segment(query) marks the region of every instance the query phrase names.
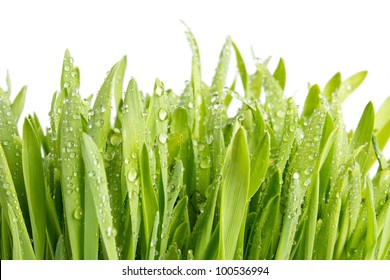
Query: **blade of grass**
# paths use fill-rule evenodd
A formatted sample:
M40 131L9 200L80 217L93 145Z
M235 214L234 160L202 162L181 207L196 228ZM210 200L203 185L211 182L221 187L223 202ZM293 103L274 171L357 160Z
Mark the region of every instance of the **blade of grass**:
M24 106L26 95L27 88L25 85L20 91L16 97L14 101L11 106L11 108L13 115L15 118L15 122L17 123L22 113Z
M16 190L12 180L11 172L9 168L3 148L0 145L0 200L3 216L5 216L8 225L11 232L13 244L13 259L24 259L31 260L36 258L31 244L30 239L17 197Z
M23 173L26 186L26 190L31 223L34 242L34 249L36 258L41 260L44 259L46 239L46 194L40 146L30 118L25 119L23 126L23 147L22 151Z
M240 230L241 228L233 225L241 224L245 216L245 207L248 196L249 186L250 166L249 155L247 146L245 133L242 127L237 130L237 131L226 155L222 177L223 177L220 202L220 242L218 251L220 259L233 259L236 250L236 246Z
M82 153L85 166L86 178L86 188L90 189L91 191L93 203L95 207L96 215L98 220L100 231L106 252L109 259L118 259L116 248L115 235L116 237L117 232L113 225L111 211L111 207L109 203L109 199L106 175L104 169L104 165L97 146L89 135L84 133L82 137Z

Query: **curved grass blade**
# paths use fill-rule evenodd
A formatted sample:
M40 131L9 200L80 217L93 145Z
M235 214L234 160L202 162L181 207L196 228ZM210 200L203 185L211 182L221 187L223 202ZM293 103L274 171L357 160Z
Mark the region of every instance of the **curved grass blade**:
M22 113L24 106L26 95L27 88L28 87L24 86L15 98L14 102L12 103L11 108L16 123L17 123Z
M230 60L231 52L231 41L230 37L228 37L221 51L217 68L216 67L216 72L214 76L210 90L210 93L222 93L222 91L225 85Z
M123 74L126 64L126 59L125 57L112 67L110 71L98 93L93 108L91 117L89 121L89 133L96 144L99 150L103 150L106 144L106 140L111 126L110 122L111 110L112 99L115 94L115 90L119 90L118 87L123 81ZM117 99L116 95L114 99Z
M329 100L332 100L333 96L338 90L340 88L341 82L341 74L338 72L331 78L325 86L323 91L323 95Z
M256 193L264 179L268 168L270 153L270 144L269 135L267 132L259 143L250 161L250 180L249 187L248 198L250 198Z
M23 129L23 147L22 151L23 173L26 186L26 190L30 216L33 236L34 240L34 248L37 259L44 259L46 239L46 194L40 145L32 123L30 117L24 120Z
M250 165L248 149L246 142L246 138L244 130L240 127L237 131L226 155L223 172L223 178L220 202L220 238L219 251L218 249L220 259L233 259L236 249L237 242L241 228L236 226L241 224L245 216L245 206L248 198L250 169Z
M236 57L237 65L237 66L241 79L245 93L245 96L249 98L250 98L248 90L248 80L246 67L240 52L238 48L234 42L232 40L232 45L234 49Z
M2 146L5 156L7 159L8 164L16 191L16 192L27 228L31 234L31 228L27 200L26 191L23 177L22 160L22 151L20 143L17 141L15 141L15 137L19 135L16 125L15 118L11 109L11 105L8 98L0 88L0 106L1 110L0 119L0 145Z
M17 197L15 186L14 186L11 174L3 148L0 146L0 201L3 215L6 219L13 238L13 259L27 259L31 260L36 258L31 244L30 239Z
M107 255L109 259L118 259L116 248L115 237L117 232L113 225L111 211L111 207L109 203L109 197L106 176L104 169L104 165L97 146L89 135L84 133L82 137L82 153L85 166L86 178L86 188L91 189L92 198L96 213L102 238Z
M373 105L370 101L366 106L358 125L357 129L354 133L351 141L350 148L351 153L359 147L362 146L367 146L367 150L368 152L368 147L371 142L372 137L372 133L374 125L374 117L375 112L373 106ZM360 153L356 159L357 163L362 167L366 161L367 153Z
M364 80L367 74L367 71L362 71L353 75L341 83L340 89L339 89L337 93L339 97L340 103L344 103L342 102L353 93L356 89Z
M273 75L273 76L279 83L282 90L284 90L286 81L286 71L284 61L281 57L277 66Z

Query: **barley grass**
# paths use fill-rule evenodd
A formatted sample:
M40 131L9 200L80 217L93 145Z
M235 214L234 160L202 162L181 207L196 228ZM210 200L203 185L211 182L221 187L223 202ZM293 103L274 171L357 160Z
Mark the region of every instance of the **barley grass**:
M323 89L316 85L311 85L305 102L300 111L294 100L283 95L287 75L282 58L273 74L267 67L267 62L255 60L256 72L249 74L237 45L228 37L222 49L214 78L209 86L203 82L198 44L188 28L186 34L192 53L192 74L182 93L178 96L157 79L152 94L144 94L139 90L135 79L131 79L126 89L122 88L126 61L126 56L112 67L96 97L82 98L79 93L80 75L69 52L65 52L60 90L54 94L49 115L50 128L42 128L35 114L25 118L20 135L17 125L23 109L26 95L26 87L11 101L10 82L7 76L7 90L0 89L0 175L1 259L307 259L390 259L390 165L382 152L390 136L390 97L375 114L372 102L368 103L355 130L348 132L344 127L341 105L364 80L367 72L360 72L343 81L339 73L332 77ZM234 81L227 81L228 66L235 57L238 75ZM242 104L233 117L226 113L234 98ZM380 164L372 178L369 172L376 161ZM236 83L242 83L243 93L236 92Z

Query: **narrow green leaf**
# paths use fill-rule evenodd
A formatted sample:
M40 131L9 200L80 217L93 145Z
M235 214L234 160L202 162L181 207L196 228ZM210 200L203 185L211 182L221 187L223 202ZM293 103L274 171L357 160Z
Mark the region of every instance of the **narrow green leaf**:
M240 230L240 228L234 225L241 224L245 215L245 206L248 198L250 169L250 165L248 149L246 142L246 137L243 128L239 128L236 133L227 153L225 158L225 162L223 172L223 178L220 202L220 230L219 259L233 259L236 250L236 246Z
M145 122L143 116L143 106L140 93L136 81L132 78L128 85L122 109L122 121L123 129L122 133L123 153L123 163L124 185L129 197L131 224L130 259L135 259L137 244L141 222L141 210L139 204L139 193L140 193L138 181L139 167L138 158L139 152L144 142L144 135Z
M364 251L365 259L373 259L377 241L377 225L375 209L374 202L374 192L373 188L372 183L369 177L367 175L366 179L367 187L366 191L367 193L367 234L365 241L365 247Z
M358 126L356 130L353 135L350 146L350 150L351 152L361 146L367 146L368 151L368 146L371 142L374 123L374 115L375 111L374 110L373 105L370 101L366 107L359 122ZM366 160L367 154L365 153L360 153L356 159L357 163L362 167Z
M248 90L248 82L246 67L240 52L236 44L232 41L232 44L235 52L237 64L237 66L241 79L245 93L245 96L249 98L250 98Z
M250 178L248 198L250 198L256 193L264 179L268 168L270 152L270 142L268 132L259 143L250 161Z
M210 90L211 94L212 93L216 92L221 93L225 85L230 60L231 52L231 39L232 38L228 37L221 51L217 68L216 67L216 72L214 76Z
M109 199L106 176L104 169L103 161L97 146L89 135L84 133L82 137L82 153L85 166L86 178L86 188L91 190L93 202L95 206L96 213L99 224L100 231L106 252L109 259L118 259L116 248L115 237L117 232L113 225L111 211L111 207L109 203Z
M148 151L147 147L144 143L141 154L140 166L141 176L142 212L143 231L146 244L150 244L150 237L152 233L156 213L158 212L158 208L156 196L152 184L152 179L150 173Z
M22 155L24 182L25 180L28 204L34 241L34 248L37 259L44 259L46 239L46 205L45 186L41 153L40 150L40 146L37 137L30 119L25 119L23 126L23 144Z
M276 69L273 75L273 76L279 83L282 90L284 90L286 81L286 71L284 61L281 57L280 59Z
M350 77L341 83L340 89L339 90L337 94L338 94L340 102L341 103L351 94L355 91L358 86L363 82L367 74L367 71L363 71L355 74Z
M26 95L27 88L25 85L18 94L15 99L11 106L11 108L13 115L15 118L15 122L17 123L22 113L24 106Z
M82 259L82 237L81 233L82 227L82 218L78 215L82 210L82 193L84 193L84 186L81 180L83 171L82 165L81 146L81 122L79 113L80 111L80 100L78 95L72 95L65 102L62 113L60 123L60 140L61 178L61 186L66 224L69 236L71 250L70 254L72 259Z
M17 197L16 190L11 175L4 151L0 144L0 200L2 211L7 221L12 236L14 251L12 258L15 259L27 259L31 260L36 258L31 244L30 239ZM14 254L16 250L17 254Z

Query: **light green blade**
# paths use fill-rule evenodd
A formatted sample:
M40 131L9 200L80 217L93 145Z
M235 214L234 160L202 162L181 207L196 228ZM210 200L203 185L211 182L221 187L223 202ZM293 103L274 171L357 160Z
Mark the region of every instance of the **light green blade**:
M11 106L12 112L15 118L15 122L17 123L22 113L24 106L26 95L27 88L25 85L20 91L17 96L16 96L14 101Z
M112 67L105 80L97 95L92 111L92 115L89 121L88 127L89 129L89 133L96 144L98 146L99 150L103 150L105 146L107 137L111 126L110 121L112 99L114 95L116 100L118 96L115 96L118 85L122 83L123 78L123 74L126 63L126 59L125 57Z
M115 237L117 233L116 229L113 226L111 211L111 207L109 203L109 197L106 176L103 161L97 146L89 135L84 133L82 137L82 153L85 167L86 181L86 188L90 189L92 194L92 198L96 213L103 242L108 258L113 260L118 259L116 248Z
M84 186L82 182L82 176L83 172L81 150L81 134L80 105L80 100L78 95L72 95L64 105L60 123L60 139L61 181L61 186L65 217L69 238L71 250L71 259L82 259L82 216L78 214L83 212L82 205L82 193L84 193Z
M143 117L143 105L136 81L132 78L128 85L122 109L122 121L123 165L123 180L125 189L128 194L130 206L131 228L131 236L129 256L130 259L134 259L136 251L141 221L141 209L139 206L139 196L140 192L139 188L138 179L140 173L138 169L139 163L138 161L141 148L144 142L145 134L145 121Z
M17 197L16 190L12 180L11 172L8 166L3 148L0 145L0 201L3 215L6 219L13 238L14 255L11 257L14 259L27 259L31 260L36 258L31 244L30 239Z
M236 250L236 246L240 230L240 226L245 216L245 206L248 198L249 186L250 165L248 149L246 142L246 138L244 130L240 127L237 131L226 155L222 176L223 178L220 199L220 230L219 234L220 238L219 251L218 249L220 259L233 259Z
M37 137L30 119L25 119L23 126L23 150L22 148L23 170L24 179L26 186L26 190L30 216L34 242L34 248L37 259L44 259L46 240L46 195L45 186L41 153L40 146Z

